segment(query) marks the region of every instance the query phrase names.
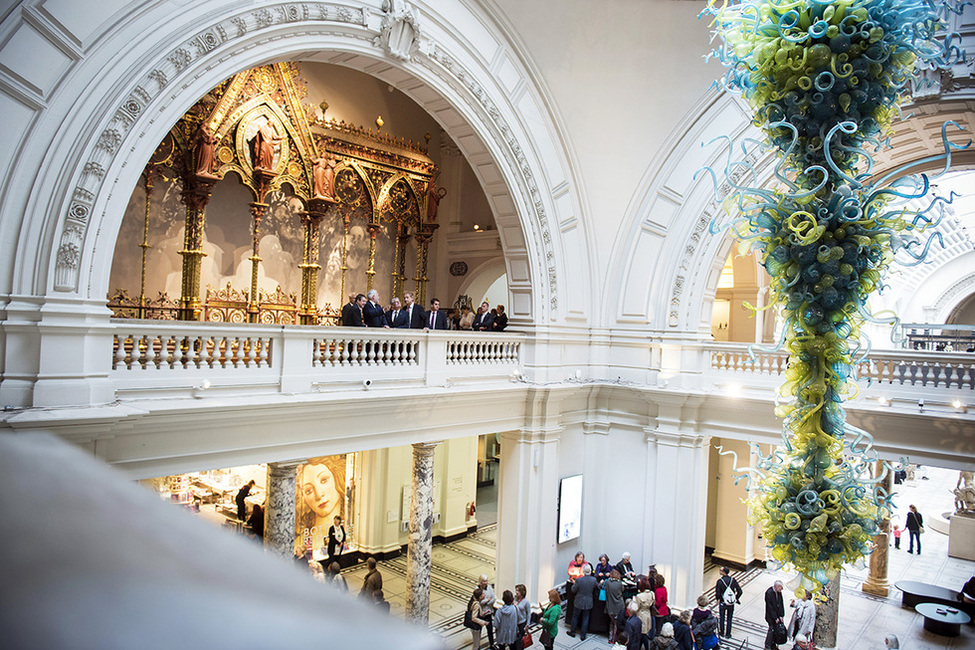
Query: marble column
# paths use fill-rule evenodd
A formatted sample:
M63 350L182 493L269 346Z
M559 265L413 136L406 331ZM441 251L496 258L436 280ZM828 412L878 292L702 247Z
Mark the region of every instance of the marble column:
M880 525L880 533L874 537L874 547L869 559L869 574L862 586L862 591L879 596L886 597L889 593L888 570L889 542L889 533L890 523L889 518L884 518ZM877 473L886 472L882 486L886 494L890 494L893 487L893 476L891 470L887 472L878 460L877 467Z
M817 615L813 639L817 648L836 648L840 587L840 576L839 574L824 587L820 595L826 600L817 604Z
M413 469L411 485L412 490L409 527L407 566L407 589L406 620L427 627L429 617L431 559L432 547L433 499L434 456L435 449L439 442L413 443Z
M265 516L265 534L264 541L266 550L281 557L290 558L294 556L296 528L296 469L300 463L295 462L269 463L267 467L267 498Z

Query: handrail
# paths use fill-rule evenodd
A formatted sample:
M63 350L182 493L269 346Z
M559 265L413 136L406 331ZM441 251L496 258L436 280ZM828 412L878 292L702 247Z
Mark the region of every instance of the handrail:
M450 379L501 378L522 367L523 334L507 332L501 333L272 325L121 319L113 319L110 378L121 392L148 394L166 384L166 390L197 389L201 378L226 387L258 385L288 392L320 391L325 385L339 387L364 380L379 381L387 377L438 385Z
M872 352L856 366L857 377L873 383L900 386L918 386L936 388L959 388L975 390L975 354L962 352L935 352L911 350L883 350ZM788 354L783 351L768 352L755 349L744 343L705 343L701 347L709 356L708 366L711 370L721 373L734 373L776 377L784 374L788 361Z

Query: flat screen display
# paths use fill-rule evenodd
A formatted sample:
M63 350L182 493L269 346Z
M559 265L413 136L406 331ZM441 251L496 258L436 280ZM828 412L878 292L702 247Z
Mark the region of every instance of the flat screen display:
M582 474L563 478L560 481L558 517L558 543L564 543L580 536L581 526L582 494Z

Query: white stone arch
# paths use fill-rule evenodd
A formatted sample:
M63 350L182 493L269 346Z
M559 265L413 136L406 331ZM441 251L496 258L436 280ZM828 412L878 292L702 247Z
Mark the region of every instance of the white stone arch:
M643 189L631 203L625 222L630 227L621 229L612 258L618 261L609 274L609 286L623 287L617 294L628 299L616 305L615 320L620 326L693 337L710 335L709 315L718 278L732 243L728 236L709 234L710 221L719 214L711 178L706 174L693 175L702 167L711 166L720 173L727 155L727 148L721 144L701 146L715 138L728 135L737 142L745 136L757 137L758 133L750 124L747 107L731 94L709 91L674 130L672 136L661 149L662 155L652 163L640 185ZM762 169L762 161L753 161L757 168Z
M545 92L499 24L482 8L462 2L417 3L418 47L388 51L381 37L385 14L378 0L345 5L319 0L296 2L274 1L255 6L223 0L174 7L150 1L84 0L56 5L25 2L8 13L0 25L6 49L30 41L33 51L3 52L28 61L14 78L0 70L0 103L15 144L0 155L0 244L4 253L0 267L0 304L4 353L0 396L4 404L29 405L105 402L115 398L108 376L109 314L105 304L115 241L126 201L154 147L185 110L218 83L244 69L274 61L313 58L358 69L400 89L431 114L467 157L487 196L499 229L509 280L509 310L514 324L557 323L569 307L559 292L591 291L590 227L579 206L577 184ZM46 338L45 321L79 327L69 336ZM559 282L570 267L571 281Z
M494 259L483 262L469 272L457 293L461 295L467 294L473 302L475 309L478 306L483 295L471 295L472 288L479 287L486 289L506 273L506 270L502 260L497 259Z
M946 323L948 318L954 310L975 293L975 271L960 278L950 286L934 301L932 310L934 315L932 322L937 323Z
M205 10L186 5L178 14L148 1L128 12L124 19L91 30L87 35L71 32L72 25L47 21L51 38L82 43L57 84L60 93L35 110L21 154L47 153L41 158L8 169L2 207L5 219L19 211L25 215L10 270L9 293L97 301L105 293L120 210L115 208L135 183L141 164L178 116L207 90L242 69L273 60L313 58L359 69L399 88L427 110L466 154L494 209L508 266L513 317L537 322L559 319L559 277L564 268L560 221L575 221L574 259L588 257L584 225L579 227L572 173L553 136L557 129L532 76L490 17L463 3L417 4L421 29L417 51L406 61L386 53L379 38L384 14L377 1L353 7L325 2L269 2L256 9L227 1L207 3ZM7 17L14 30L31 27L16 10ZM552 199L553 194L570 196L561 205ZM64 128L47 130L45 124L61 123ZM42 10L25 7L24 16Z
M657 158L649 167L624 221L630 226L621 228L612 259L618 260L608 276L608 285L619 298L613 316L621 328L648 330L664 337L709 338L711 311L719 274L733 242L725 235L710 235L708 228L714 216L725 222L727 218L715 200L711 178L703 173L693 180L695 172L705 166L714 167L722 184L721 170L727 157L727 149L717 144L701 148L715 137L729 136L737 147L745 138L763 139L760 131L751 124L751 112L739 97L710 90L677 127ZM876 175L942 152L941 124L954 119L965 131L951 130L953 143L967 142L974 126L969 102L948 99L926 104L896 126L891 141L895 147L877 156ZM759 187L771 179L773 156L748 157L756 170ZM952 169L972 168L975 149L953 153ZM914 173L943 169L943 163L917 163L909 170ZM739 147L733 156L736 161L744 158Z

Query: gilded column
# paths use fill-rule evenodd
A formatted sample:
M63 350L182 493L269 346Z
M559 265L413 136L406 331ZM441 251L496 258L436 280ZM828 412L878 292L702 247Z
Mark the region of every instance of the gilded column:
M434 451L439 442L413 444L413 463L411 508L410 512L407 566L407 591L406 620L426 627L429 618L431 557L432 551L433 500Z
M396 267L398 270L399 290L405 294L407 277L406 274L406 263L407 245L410 237L407 231L407 226L404 225L398 234L398 255L396 259Z
M350 210L347 206L343 211L343 236L342 255L341 278L341 287L340 292L341 302L344 304L346 300L346 293L345 289L346 279L346 275L348 268L347 263L348 241L350 218Z
M302 271L302 278L301 301L299 309L300 324L317 324L317 278L321 267L318 263L320 246L319 237L319 227L331 204L321 199L311 199L309 203L309 210L303 215L304 231L303 262L299 266Z
M416 289L416 301L421 305L426 305L426 286L428 281L427 272L429 244L432 237L432 233L423 232L416 235L417 247L417 262Z
M296 527L296 469L300 463L296 462L268 463L267 470L267 497L265 517L265 534L264 541L266 550L281 557L290 558L294 555Z
M874 548L869 557L869 575L861 587L864 592L879 596L886 597L889 593L888 570L889 548L889 534L890 522L889 517L883 519L880 524L880 533L874 537ZM886 470L879 460L876 465L876 471L877 475L885 473L882 486L885 493L889 495L893 489L892 472Z
M380 225L370 223L368 227L370 238L369 254L368 263L368 267L366 272L367 276L367 292L373 288L373 284L375 273L375 263L376 241L377 236L381 227Z
M394 237L395 246L394 253L394 265L392 274L392 285L391 298L400 296L403 279L400 270L400 259L402 244L402 239L401 234L403 226L402 222L396 222L396 231Z
M266 214L269 206L263 203L255 202L250 204L250 210L253 218L252 245L252 254L249 258L252 264L250 290L248 308L248 322L255 323L259 322L259 287L258 280L260 263L262 259L259 254L260 236L260 224L262 219Z
M213 185L215 181L198 176L185 180L182 198L186 208L186 215L184 225L184 244L179 253L182 257L181 288L179 316L181 320L199 320L201 314L200 291L201 263L204 254L202 247L206 206L210 198Z
M152 247L148 242L149 219L150 215L151 197L154 188L154 184L152 176L154 169L152 165L147 165L143 173L143 178L146 195L145 208L143 242L139 245L142 250L141 257L141 275L138 316L141 319L146 318L146 298L145 294L146 282L146 266L148 250Z

